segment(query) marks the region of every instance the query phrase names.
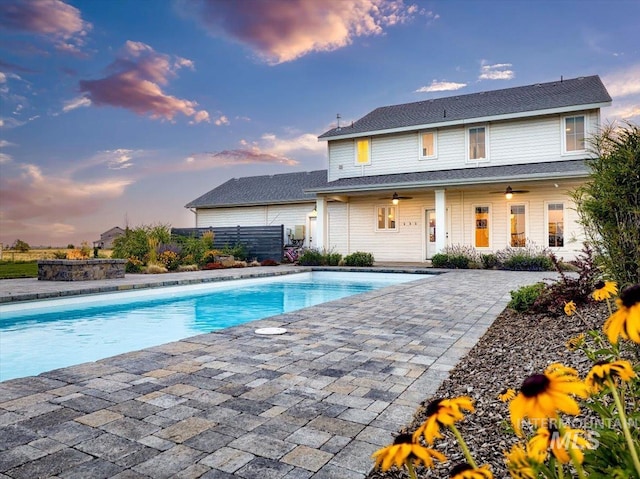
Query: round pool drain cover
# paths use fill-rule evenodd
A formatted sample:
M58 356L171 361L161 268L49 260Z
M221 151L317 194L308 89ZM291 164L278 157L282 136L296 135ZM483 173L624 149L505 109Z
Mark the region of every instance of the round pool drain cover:
M268 327L266 328L262 328L254 330L256 334L263 335L278 335L283 334L287 332L287 330L283 328L272 327Z

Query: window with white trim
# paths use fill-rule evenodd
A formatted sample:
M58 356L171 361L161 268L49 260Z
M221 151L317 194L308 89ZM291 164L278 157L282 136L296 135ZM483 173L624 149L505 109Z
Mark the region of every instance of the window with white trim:
M526 208L524 204L511 204L509 207L509 224L510 232L509 245L512 247L522 247L526 246Z
M563 141L564 147L563 149L564 153L583 152L586 148L585 142L586 132L586 119L584 115L579 116L565 117L563 123L564 130Z
M397 230L397 210L395 206L378 206L376 209L377 213L376 230L379 231L393 231Z
M547 247L564 247L564 203L547 203L547 230L548 235Z
M364 139L356 139L354 143L355 143L355 166L364 165L371 165L370 150L370 141L369 137Z
M484 126L477 127L471 127L467 129L467 161L473 161L488 160L489 157L488 152L488 127Z
M478 248L488 248L490 243L490 208L488 205L474 206L474 246Z
M420 132L420 159L432 159L437 157L437 136L435 131L428 132Z

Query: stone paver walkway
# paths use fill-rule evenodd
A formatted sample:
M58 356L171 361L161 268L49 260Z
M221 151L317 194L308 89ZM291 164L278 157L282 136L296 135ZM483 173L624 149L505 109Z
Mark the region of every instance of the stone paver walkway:
M549 277L549 273L465 270L425 277L417 276L414 282L402 284L236 327L98 361L0 383L0 478L145 478L346 479L364 478L372 467L371 453L392 441L395 432L410 421L420 402L435 392L448 373L482 335L505 306L511 289ZM285 327L289 332L280 336L258 336L253 331L261 327ZM20 294L29 294L24 285L39 286L24 280Z

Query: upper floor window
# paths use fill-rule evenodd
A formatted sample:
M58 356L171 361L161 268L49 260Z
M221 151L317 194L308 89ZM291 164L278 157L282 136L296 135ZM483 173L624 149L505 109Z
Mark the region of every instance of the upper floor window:
M468 147L467 154L467 158L469 161L488 160L488 128L484 126L481 127L476 127L468 128L467 133L467 143Z
M575 116L573 117L566 117L563 124L564 130L564 152L567 153L585 151L585 141L586 123L585 116Z
M386 231L397 230L396 206L378 206L377 209L377 225L376 230L381 231Z
M420 155L421 159L434 158L437 156L436 150L437 146L437 137L435 132L424 132L420 134Z
M369 137L364 139L355 139L355 165L367 165L371 164L370 151L370 141Z

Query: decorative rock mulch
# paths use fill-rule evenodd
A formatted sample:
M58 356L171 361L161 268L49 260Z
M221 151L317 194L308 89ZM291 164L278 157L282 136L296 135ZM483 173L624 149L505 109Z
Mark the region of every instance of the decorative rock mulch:
M500 402L497 396L508 388L518 389L527 376L541 372L551 363L558 362L578 369L582 378L592 365L582 352L570 352L565 345L567 340L591 329L600 329L609 315L605 302L578 308L588 327L578 316L554 318L541 315L523 314L507 309L496 319L490 328L474 347L451 372L450 377L443 383L434 396L425 399L410 424L400 432L412 432L426 419L425 408L434 399L455 397L466 395L473 399L476 412L465 416L464 420L456 424L478 465L490 464L495 478L509 477L504 460L504 451L508 451L515 442L515 436L510 430L508 404ZM448 478L450 469L465 459L451 432L442 430L444 438L436 441L435 448L446 455L449 461L433 470L417 468L418 478ZM385 473L375 469L369 474L368 479L403 479L408 477L406 471L393 468Z

